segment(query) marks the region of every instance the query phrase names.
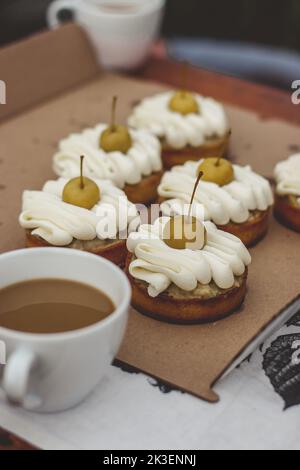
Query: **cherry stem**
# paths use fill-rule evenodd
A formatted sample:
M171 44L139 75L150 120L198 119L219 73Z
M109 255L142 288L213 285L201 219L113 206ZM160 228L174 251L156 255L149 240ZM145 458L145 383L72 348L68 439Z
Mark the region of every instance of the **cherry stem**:
M188 215L188 219L190 219L191 218L192 206L196 192L198 186L202 177L203 177L204 173L201 171L200 171L195 184L191 199L190 204L189 212Z
M232 130L231 128L228 132L222 151L223 155L224 155L229 144L230 139L232 135Z
M80 158L80 187L83 191L84 187L84 185L83 170L83 166L84 158L86 157L82 156Z
M181 79L182 85L182 92L183 92L187 91L188 87L188 81L189 63L186 61L182 63L182 75Z
M231 129L229 130L224 143L221 150L220 155L215 165L218 166L220 165L220 160L221 162L222 157L225 153L227 146L229 142L229 140L232 134L232 130Z
M218 166L216 167L220 166L221 158L222 160L222 153L218 158L215 164L215 166Z
M220 158L219 156L217 163L216 161L216 166L219 166L221 161L221 159L225 154L228 144L230 138L232 133L232 132L231 128L228 132L222 148Z
M112 106L111 120L110 129L113 131L115 131L116 125L116 112L118 97L116 96L113 97Z

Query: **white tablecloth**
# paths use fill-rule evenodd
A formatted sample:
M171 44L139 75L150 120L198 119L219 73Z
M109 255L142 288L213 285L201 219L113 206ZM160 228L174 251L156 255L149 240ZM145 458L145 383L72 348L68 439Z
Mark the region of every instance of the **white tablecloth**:
M300 313L292 321L269 340L245 362L216 386L216 390L220 395L221 401L213 406L187 394L168 389L143 374L128 373L112 365L108 375L93 393L81 406L64 413L49 415L42 415L30 413L11 407L4 402L0 401L0 425L16 433L44 449L188 449L300 449L300 386Z

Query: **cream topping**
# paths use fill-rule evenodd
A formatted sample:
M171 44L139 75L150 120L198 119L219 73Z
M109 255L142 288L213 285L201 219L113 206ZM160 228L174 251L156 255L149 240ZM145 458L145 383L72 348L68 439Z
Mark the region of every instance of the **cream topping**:
M171 249L162 239L163 228L168 221L168 217L159 218L153 225L141 225L138 231L130 234L127 243L128 250L135 255L136 259L129 265L129 272L135 278L148 283L148 292L151 297L155 297L167 289L172 283L184 291L193 291L199 283L207 286L212 280L222 289L227 289L233 287L235 280L235 276L240 276L245 272L245 268L251 263L251 257L247 249L238 238L230 234L218 230L212 222L204 222L207 230L207 242L202 250L193 251L189 249L183 250Z
M137 229L140 219L135 206L129 202L123 191L117 188L109 181L95 180L101 190L101 200L93 209L89 210L68 204L62 201L63 189L68 180L61 178L56 181L50 181L46 183L42 191L24 191L23 196L23 203L22 212L19 219L20 224L23 228L32 230L32 234L41 237L50 244L56 246L67 246L75 239L84 241L93 240L97 238L102 240L115 239L124 231L124 239L127 233Z
M233 165L234 173L234 181L227 185L221 187L214 183L201 181L199 185L195 197L193 207L193 212L199 216L200 209L205 220L211 220L218 225L226 225L231 221L237 223L243 223L247 221L250 215L250 211L258 210L263 211L267 210L273 203L273 195L271 187L268 181L259 175L253 172L249 166L243 167L237 165ZM168 200L160 206L164 215L180 214L185 213L184 206L190 202L200 162L188 162L184 165L175 167L170 171L165 173L161 181L158 191L160 196Z
M101 124L94 128L84 130L82 133L72 134L68 137L60 142L58 152L54 155L53 166L55 173L59 176L66 178L73 178L78 176L78 160L80 155L85 155L85 175L91 178L112 180L119 188L123 188L127 184L138 184L143 178L161 170L162 169L161 152L161 148L160 143L157 138L146 131L142 130L129 130L133 142L132 146L126 155L120 152L115 152L107 153L99 147L99 140L102 133L107 128L107 124Z
M212 98L208 98L195 94L195 98L199 104L200 114L191 114L184 116L169 109L169 103L174 92L170 91L143 100L134 110L128 121L130 126L139 129L143 128L148 130L161 139L164 138L168 144L175 149L181 149L189 145L196 147L203 145L207 139L215 136L220 137L224 137L229 130L229 124L223 106Z
M292 195L299 196L298 202L300 203L300 153L290 156L286 161L278 163L275 168L275 178L277 183L276 192L280 195Z

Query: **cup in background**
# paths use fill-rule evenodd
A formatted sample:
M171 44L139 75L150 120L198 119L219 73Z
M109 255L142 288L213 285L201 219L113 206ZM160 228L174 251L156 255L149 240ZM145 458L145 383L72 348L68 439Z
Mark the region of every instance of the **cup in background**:
M163 15L166 0L56 0L50 6L47 13L49 27L54 28L60 25L59 15L62 10L71 10L75 21L84 28L96 50L99 62L105 69L128 70L135 69L142 65L148 57L150 49L159 31Z
M59 279L80 282L101 290L113 301L116 307L115 312L97 324L79 330L55 334L33 334L18 332L0 327L0 339L6 347L7 365L0 367L0 386L9 400L27 409L42 412L52 412L63 411L80 403L95 387L103 377L116 354L123 338L127 322L128 310L131 297L131 289L125 274L118 268L107 260L81 251L61 248L43 248L39 249L27 249L0 255L0 289L16 283L37 279Z

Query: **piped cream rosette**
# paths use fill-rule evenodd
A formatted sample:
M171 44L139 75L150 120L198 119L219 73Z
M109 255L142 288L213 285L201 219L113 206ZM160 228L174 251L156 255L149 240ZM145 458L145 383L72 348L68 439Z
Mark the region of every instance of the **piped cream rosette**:
M82 133L73 134L60 142L58 152L54 155L53 164L54 171L58 176L66 178L73 178L78 176L78 155L85 155L85 176L94 179L107 179L113 181L117 187L122 188L127 184L131 185L135 185L141 182L143 178L157 172L161 171L162 167L160 143L156 137L144 130L137 130L129 129L133 144L127 154L119 152L112 152L108 153L101 149L99 145L99 140L102 133L109 127L105 124L101 124L93 128L84 130Z
M138 231L130 234L127 243L128 251L134 254L135 259L130 263L129 270L132 277L147 283L149 296L156 297L167 289L172 283L184 291L193 291L199 283L207 285L214 281L219 288L226 289L233 287L235 280L235 276L241 276L251 262L251 257L247 249L239 239L232 235L219 230L210 222L204 222L207 234L206 242L202 250L193 250L189 249L179 250L170 248L163 239L164 227L170 221L169 217L161 217L152 225L141 225Z
M276 189L277 194L281 196L292 195L296 196L299 204L300 204L300 153L290 156L286 161L278 163L275 168L275 178L277 184Z
M226 225L231 221L235 223L244 223L249 219L250 211L266 211L269 207L273 205L274 200L272 190L268 181L261 176L253 172L250 166L243 167L238 165L233 165L234 173L234 181L227 185L221 187L214 183L201 181L197 189L192 209L192 213L195 215L200 212L200 217L206 220L211 220L218 225ZM196 179L200 162L188 162L184 165L175 167L170 171L165 173L162 179L158 189L159 196L167 200L161 204L161 208L164 215L181 214L187 212L184 208L190 202L191 196Z
M50 181L46 183L42 191L24 191L23 196L23 203L22 212L19 218L20 225L25 229L32 230L32 234L40 237L53 246L66 246L72 243L73 239L85 241L90 241L95 239L106 240L121 238L126 239L129 232L136 230L140 223L140 219L135 205L129 202L123 191L117 188L109 181L95 180L101 192L101 200L90 210L85 209L63 202L62 198L63 190L68 180L61 178L56 181Z
M146 129L159 138L165 140L168 145L174 149L182 149L187 146L198 147L204 144L210 138L215 137L220 138L226 136L229 130L229 123L223 106L213 99L201 96L196 94L194 95L200 110L200 114L191 114L184 116L170 109L169 104L174 92L170 91L144 99L133 111L128 121L129 125L138 129Z

